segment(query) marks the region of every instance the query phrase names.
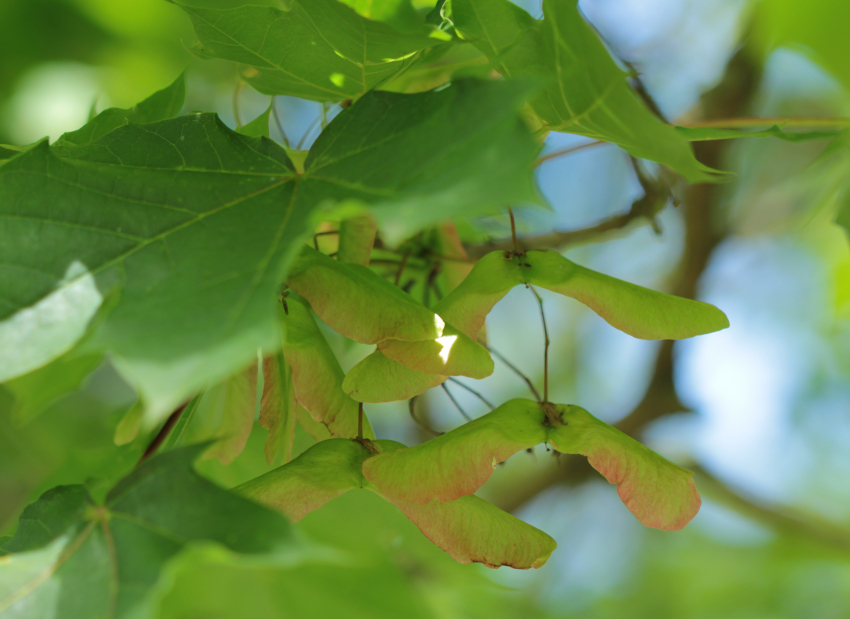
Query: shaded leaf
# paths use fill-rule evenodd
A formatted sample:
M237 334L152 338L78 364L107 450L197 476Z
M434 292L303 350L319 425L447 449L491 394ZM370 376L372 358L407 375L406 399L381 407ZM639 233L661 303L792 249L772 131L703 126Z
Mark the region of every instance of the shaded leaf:
M538 403L529 400L515 399L502 404L493 411L461 426L439 437L412 448L400 449L375 456L364 463L363 474L368 480L394 499L422 504L434 501L448 501L473 493L487 481L496 465L520 450L545 442L547 433L543 423L544 415Z
M339 231L339 241L337 255L337 260L341 263L351 263L368 266L374 244L377 228L377 224L372 216L366 214L345 219L340 222Z
M546 80L546 87L531 99L531 105L546 127L553 130L579 134L617 144L636 157L654 160L672 167L692 182L711 181L713 171L696 160L686 139L652 113L629 86L625 74L615 63L593 29L583 19L574 0L543 0L544 19L540 22L507 0L451 0L451 19L461 37L469 41L487 55L506 78L534 77Z
M208 9L180 5L191 19L201 44L193 50L201 57L216 57L249 65L254 69L245 74L245 79L255 88L264 94L293 96L320 101L337 101L358 97L403 68L405 58L422 49L443 43L449 37L440 31L423 25L416 33L403 33L384 23L367 19L338 0L311 0L307 2L292 0L287 11L272 7L244 6L231 9Z
M548 441L558 450L565 453L575 453L587 456L589 463L611 483L616 484L618 493L622 501L641 523L647 526L664 530L680 530L697 514L702 502L692 479L693 473L675 465L618 430L597 419L579 407L571 406L562 411L562 418L566 425L556 427L548 433Z
M141 402L136 402L124 415L116 428L114 436L114 443L119 446L130 443L137 438L141 429L144 413L144 408Z
M398 288L369 269L358 264L342 264L311 248L305 247L291 269L286 284L310 302L311 307L324 322L338 333L362 343L373 344L391 337L404 340L422 340L442 336L443 322L438 316Z
M204 454L204 458L216 457L225 465L229 464L243 451L254 422L257 393L257 370L246 369L204 391L194 415L193 436L205 440L211 438L218 439Z
M260 404L259 425L269 431L264 448L267 463L272 465L281 449L283 462L289 462L292 458L293 443L296 419L296 401L291 368L281 354L264 358L262 366L264 374L263 389Z
M98 355L77 356L71 351L42 367L4 383L3 387L16 397L12 408L11 417L15 423L22 424L29 422L42 412L53 402L60 397L79 388L85 380L102 361L102 357Z
M345 393L343 387L344 373L318 326L306 302L302 299L290 296L287 300L288 314L281 316L286 336L283 353L292 371L292 380L297 400L311 415L314 420L325 425L333 437L352 438L357 435L359 404ZM374 438L369 422L364 416L364 436Z
M327 179L327 185L311 185L310 191L321 191L322 197L351 200L371 206L385 242L395 244L422 229L452 218L496 213L506 204L539 203L533 179L534 162L539 148L517 113L523 102L536 86L532 83L462 79L441 90L409 95L386 92L371 92L339 114L315 142L305 163L306 174L316 180Z
M406 342L394 339L389 339L378 343L378 350L387 358L397 361L414 370L433 374L470 377L476 379L484 379L494 372L494 364L487 350L464 334L446 323L442 336L435 339L415 342Z
M355 365L345 376L342 385L342 390L356 401L374 403L388 402L409 399L443 383L449 377L442 375L430 374L411 369L399 362L388 358L379 351L375 351Z
M330 432L327 427L323 424L314 420L308 411L299 404L296 407L296 418L298 423L302 428L306 432L316 441L322 441L331 438ZM366 421L364 417L364 423Z
M236 552L250 554L274 552L297 545L290 526L281 516L216 486L194 474L191 463L205 446L195 446L165 453L146 462L116 485L107 497L105 505L96 505L82 486L61 486L49 491L25 509L15 535L3 547L10 552L0 563L0 611L15 617L39 619L46 617L92 619L112 617L131 617L144 601L145 594L156 582L165 563L191 541L213 540Z
M242 135L259 138L260 137L270 138L269 122L273 104L272 102L267 109L256 118L248 123L236 129L236 132Z
M109 108L99 114L80 129L63 134L57 141L54 147L58 150L68 147L88 144L106 135L117 128L130 123L140 124L149 123L170 119L178 115L184 103L186 91L185 82L185 74L181 73L172 84L161 90L129 109Z
M361 464L371 454L360 444L350 439L332 438L317 443L289 463L234 488L235 492L281 512L295 522L332 499L352 489L362 487Z

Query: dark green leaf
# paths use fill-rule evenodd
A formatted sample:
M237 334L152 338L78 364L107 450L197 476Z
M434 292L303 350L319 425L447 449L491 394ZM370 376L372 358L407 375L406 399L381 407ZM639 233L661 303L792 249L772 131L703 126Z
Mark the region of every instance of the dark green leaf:
M11 553L0 564L0 611L11 617L41 619L45 617L93 619L131 616L157 581L164 564L191 541L214 541L237 553L258 554L289 550L297 545L290 526L280 515L220 488L198 476L192 469L192 462L206 446L198 445L168 452L145 463L118 483L108 495L104 505L96 505L82 486L62 486L49 491L24 511L17 532L3 547Z
M138 124L151 123L175 117L180 111L184 103L186 90L185 85L185 75L181 74L172 84L161 90L129 109L113 108L106 109L80 129L72 132L66 133L57 140L56 147L88 144L104 136L113 130L125 124L134 123Z
M367 19L338 0L311 0L304 2L293 0L286 11L270 7L245 6L225 10L205 9L181 5L191 18L201 43L194 51L202 57L216 57L249 65L253 68L244 74L247 81L260 92L273 95L289 95L321 101L336 101L358 97L381 82L390 78L405 66L405 59L420 50L445 42L449 37L440 31L423 25L416 33L403 33L384 23Z
M451 16L460 36L470 41L490 58L505 77L537 77L546 80L546 87L530 101L532 106L547 129L583 135L617 144L636 157L654 160L672 167L692 182L713 180L712 170L696 161L687 141L648 109L628 84L625 73L616 65L597 35L581 16L574 0L543 0L545 20L538 21L508 0L451 0Z
M270 115L272 111L272 104L262 113L256 118L247 124L236 129L237 133L251 137L261 137L270 138L269 121L270 123Z

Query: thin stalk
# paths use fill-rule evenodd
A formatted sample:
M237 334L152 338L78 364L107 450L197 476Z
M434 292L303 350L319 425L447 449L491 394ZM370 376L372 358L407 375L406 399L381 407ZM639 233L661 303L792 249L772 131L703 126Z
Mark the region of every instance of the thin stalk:
M466 413L448 389L444 383L442 383L441 386L449 398L466 421L472 421L471 417Z
M178 407L168 418L162 427L143 453L136 465L137 467L154 454L167 437L176 424L188 404L188 401Z
M534 296L539 304L539 308L544 334L545 345L544 348L544 385L543 402L548 403L548 355L550 342L546 320L543 305L543 300L532 286L527 284L527 286Z
M363 438L363 403L360 401L358 409L358 432L357 439L362 442Z
M316 126L321 120L322 117L321 114L316 116L316 117L307 128L296 146L296 150L301 150L306 140Z
M415 404L419 396L415 396L409 400L409 412L411 417L415 423L428 433L434 436L439 436L443 434L432 429L425 423L416 417L415 412Z
M535 162L535 167L539 166L547 161L563 156L608 143L603 141L595 141L549 153L539 158Z
M487 350L501 361L510 369L525 381L537 401L542 403L542 400L538 392L529 378L505 357L491 347L479 342Z
M240 95L245 83L238 75L237 80L233 93L232 104L234 119L237 127L242 127L243 125L240 115Z
M511 230L511 234L513 246L513 250L516 252L519 250L516 231L516 227L514 214L511 208L508 206L508 211L510 219Z
M448 381L449 380L471 393L477 397L483 402L492 410L494 409L493 404L488 400L479 392L473 389L464 383L460 381L453 377L449 377Z
M272 96L272 109L273 115L275 122L285 146L289 149L291 148L290 143L287 136L280 118L276 103L276 97Z
M400 279L408 260L410 256L411 252L408 250L404 255L400 263L395 275L394 280L394 285L398 286Z

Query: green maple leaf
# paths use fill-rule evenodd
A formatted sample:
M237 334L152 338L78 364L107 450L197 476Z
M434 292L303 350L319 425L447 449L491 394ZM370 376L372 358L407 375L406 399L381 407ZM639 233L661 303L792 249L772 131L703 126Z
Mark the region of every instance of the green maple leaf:
M344 205L345 210L371 208L388 231L403 236L446 217L495 211L506 198L533 198L532 164L537 148L516 113L528 85L463 80L444 90L413 95L373 92L339 115L313 145L300 175L282 148L267 139L246 137L232 132L213 115L197 114L146 125L127 124L88 144L50 149L45 142L9 160L0 170L0 337L4 350L0 380L8 380L45 365L65 353L83 336L107 294L116 298L78 352L97 355L107 351L122 374L140 393L147 410L145 425L153 425L194 391L221 380L250 364L259 348L271 352L281 347L275 304L278 290L321 205ZM480 108L494 112L460 124L459 119Z
M243 6L231 9L209 9L180 5L191 19L201 43L193 50L201 57L215 57L250 65L251 69L245 75L246 80L260 92L273 95L289 95L321 101L337 101L358 97L398 73L409 57L420 50L445 43L450 37L438 29L421 24L413 31L403 32L386 23L369 19L338 0L293 0L286 11L271 7ZM380 12L380 16L397 14L391 6L387 12ZM367 11L357 3L351 3L372 16L378 15Z
M154 457L124 478L110 491L102 505L96 504L81 485L55 487L24 510L16 534L3 545L8 554L0 564L0 613L8 617L41 619L46 616L87 619L131 617L158 579L164 565L190 543L216 542L235 552L249 555L273 553L298 548L290 523L277 514L217 486L193 473L192 462L206 446L196 445Z
M547 129L583 135L617 144L636 157L654 160L672 167L692 182L714 181L713 170L699 163L695 158L686 138L654 115L629 86L625 74L615 63L596 34L579 13L575 0L543 0L544 20L538 21L508 0L451 0L451 19L461 37L469 41L488 56L502 74L511 78L534 77L546 79L548 84L531 99L531 105Z

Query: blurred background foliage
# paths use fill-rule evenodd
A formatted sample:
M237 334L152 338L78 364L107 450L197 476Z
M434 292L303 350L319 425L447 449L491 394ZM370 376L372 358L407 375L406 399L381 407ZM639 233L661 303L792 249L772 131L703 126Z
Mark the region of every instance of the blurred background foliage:
M560 545L545 568L527 573L458 565L430 543L396 509L366 493L351 493L306 517L299 526L306 536L345 550L360 569L350 582L317 572L312 586L323 605L312 610L347 616L422 616L445 617L800 617L850 617L850 335L850 254L846 232L832 222L850 176L848 151L823 141L796 143L752 139L696 145L702 161L737 173L724 186L673 187L680 206L661 211L657 233L643 220L569 248L568 256L581 264L642 285L698 296L721 307L730 317L730 330L673 345L632 340L571 300L545 294L552 347L552 400L578 403L609 423L620 423L664 455L696 470L704 508L684 531L670 534L641 527L620 503L613 488L568 457L554 458L542 445L532 454L517 454L497 470L480 495L552 534ZM848 117L850 3L825 0L582 0L580 6L616 55L633 67L663 114L672 121L733 117ZM180 9L161 0L3 0L0 4L0 143L25 144L80 127L94 110L132 105L188 69L188 110L217 111L229 126L255 118L269 99L239 85L234 65L192 59L185 49L195 37ZM10 394L0 391L0 533L10 533L22 506L55 484L86 482L95 494L132 468L146 439L118 448L112 442L115 426L136 397L107 364L93 374L80 392L64 398L26 425L12 423ZM539 167L538 181L553 209L518 212L523 235L584 228L626 211L643 192L627 155L609 144L553 159ZM308 582L289 569L235 564L212 549L200 549L170 570L172 589L163 593L174 616L278 617L294 584ZM542 339L534 299L516 289L492 313L487 326L489 342L535 380L542 377ZM229 487L267 470L263 455L264 431L256 425L245 452L229 467L207 459L198 468L214 481ZM368 408L377 435L416 444L428 436L398 403ZM308 145L318 132L322 105L280 97L276 104L287 133ZM418 413L431 427L445 431L464 421L441 389L422 397ZM493 376L474 386L493 402L528 396L521 380L499 363ZM459 226L467 240L506 236L507 220L488 217ZM346 370L363 356L365 348L327 333ZM448 383L466 413L476 417L488 410L476 397ZM553 152L588 140L556 133L545 147ZM295 449L301 451L313 441L299 429ZM539 2L518 2L539 17ZM207 5L241 4L235 0L202 0Z

